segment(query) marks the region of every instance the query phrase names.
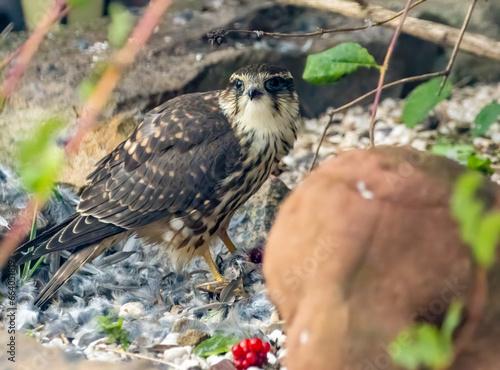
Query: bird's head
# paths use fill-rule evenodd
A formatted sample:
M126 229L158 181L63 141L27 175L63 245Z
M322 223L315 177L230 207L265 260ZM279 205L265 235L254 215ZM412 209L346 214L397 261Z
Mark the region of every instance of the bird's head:
M224 113L239 130L245 131L256 130L264 133L277 134L281 136L292 130L295 135L299 118L299 107L298 96L295 90L293 77L289 71L283 68L266 64L259 64L244 67L235 72L230 78L228 87L222 92L219 102Z

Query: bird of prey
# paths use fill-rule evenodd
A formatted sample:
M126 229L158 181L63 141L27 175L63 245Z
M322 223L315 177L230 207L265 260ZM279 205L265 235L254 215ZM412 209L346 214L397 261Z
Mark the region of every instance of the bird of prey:
M217 281L224 281L211 257L210 248L220 238L231 253L237 250L227 234L228 224L235 211L259 189L279 162L293 147L300 119L298 98L292 76L288 70L273 65L259 64L241 68L232 75L225 90L188 94L171 99L148 113L142 122L129 137L95 165L93 172L89 174L76 213L31 241L19 247L14 254L18 265L52 252L63 250L72 251L70 256L36 298L35 304L41 306L84 264L91 261L121 239L135 234L149 243L160 243L167 246L177 264L181 266L194 256L202 255Z

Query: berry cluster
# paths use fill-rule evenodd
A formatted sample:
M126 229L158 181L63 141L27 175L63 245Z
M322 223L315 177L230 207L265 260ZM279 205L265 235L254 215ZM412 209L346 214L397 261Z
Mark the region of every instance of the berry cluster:
M237 344L232 347L232 352L234 356L234 364L238 370L243 370L247 369L252 366L260 367L267 362L267 354L270 349L270 344L267 342L262 342L262 340L258 338L251 339L246 339Z

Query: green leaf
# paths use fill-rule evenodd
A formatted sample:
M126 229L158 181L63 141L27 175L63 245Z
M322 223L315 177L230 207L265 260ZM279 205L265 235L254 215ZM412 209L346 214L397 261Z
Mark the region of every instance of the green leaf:
M77 88L77 92L80 100L84 102L87 101L95 90L99 81L109 65L107 62L101 61L96 64L92 70L90 76L83 80Z
M500 104L496 102L492 102L492 103L484 107L478 115L476 116L474 125L471 131L473 136L476 137L484 135L488 130L493 123L500 122Z
M90 79L85 79L77 88L77 92L79 97L81 101L87 101L95 90L95 89L97 85L97 81L94 81Z
M239 343L240 339L233 335L227 336L223 336L219 334L215 334L210 338L202 342L194 348L194 354L198 356L206 358L212 355L216 355L226 353L230 351L232 346Z
M130 32L133 26L133 20L132 16L129 12L126 7L120 4L116 3L111 3L109 6L109 13L111 18L111 22L109 26L108 33L108 38L111 45L117 48L122 47L128 39Z
M476 192L483 180L482 176L476 172L467 172L461 176L456 182L451 200L451 210L453 215L460 225L461 239L472 247L475 242L477 232L481 216L484 210L484 205L476 196Z
M431 109L435 107L440 102L450 97L452 89L451 82L447 81L440 95L438 95L441 83L441 78L435 78L416 87L409 95L405 103L402 113L402 119L408 128L412 128L423 121L426 117Z
M437 327L427 324L418 324L402 332L390 346L390 354L395 364L411 369L416 369L423 366L434 368L444 368L450 365L453 359L453 347L450 340L444 340Z
M496 249L500 241L500 212L496 211L497 212L490 212L483 217L478 228L476 240L474 247L474 251L475 257L480 266L490 269L496 261Z
M130 341L127 332L122 328L123 324L123 318L119 318L115 323L111 322L111 314L106 316L100 316L96 317L97 322L99 331L105 333L108 337L108 343L119 343L126 350L130 345Z
M441 335L444 341L448 341L452 344L453 337L453 333L460 323L462 316L463 303L459 301L455 300L451 302L451 303L447 310L447 311L441 330Z
M373 57L369 52L360 45L356 43L344 43L318 54L309 55L307 59L306 66L302 77L309 82L316 84L323 84L336 82L344 75L354 72L361 67L372 68L380 68Z
M86 4L90 1L88 0L67 0L67 4L71 7L75 8Z
M64 125L63 121L54 118L45 122L38 127L30 138L24 141L20 142L18 159L20 163L20 176L23 184L27 191L34 194L38 199L43 201L49 197L55 181L60 173L65 157L63 149L56 144L56 140L58 132Z
M491 160L488 158L484 158L477 156L475 153L469 157L467 162L467 166L469 169L477 171L483 174L488 176L493 174L495 172L491 167Z
M474 154L474 149L473 145L467 144L459 144L441 143L437 143L432 146L431 151L432 153L445 156L449 158L457 161L461 163L467 163L468 159Z

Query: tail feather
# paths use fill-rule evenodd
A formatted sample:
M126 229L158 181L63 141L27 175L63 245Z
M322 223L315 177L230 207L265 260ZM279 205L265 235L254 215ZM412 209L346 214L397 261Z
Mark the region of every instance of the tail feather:
M38 295L35 299L34 304L39 307L43 306L54 294L61 286L65 284L76 271L80 269L85 263L90 262L110 247L107 243L101 243L93 247L89 247L71 255L65 263L60 267L56 273Z
M33 240L22 245L15 250L13 258L20 264L40 257L46 254L62 250L68 250L76 252L96 244L109 237L122 233L127 230L113 224L100 222L97 218L90 216L83 216L79 213L75 213L66 220L43 233L38 237Z

